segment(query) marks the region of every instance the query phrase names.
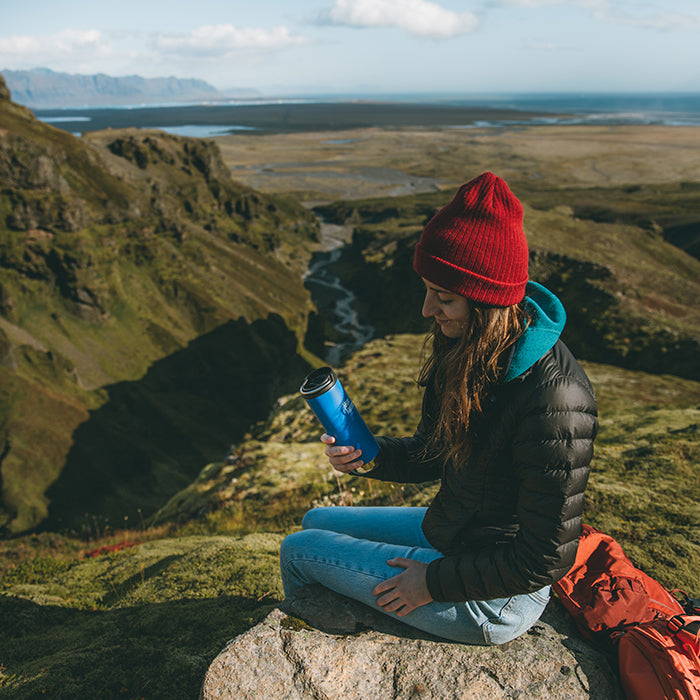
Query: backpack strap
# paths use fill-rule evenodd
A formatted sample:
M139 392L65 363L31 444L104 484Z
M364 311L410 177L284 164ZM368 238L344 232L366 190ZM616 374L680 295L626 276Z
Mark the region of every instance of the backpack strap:
M684 591L680 589L672 589L671 593L677 598L687 614L700 616L700 599L692 598Z
M690 616L676 615L666 621L667 628L676 638L689 657L693 662L700 675L700 617Z

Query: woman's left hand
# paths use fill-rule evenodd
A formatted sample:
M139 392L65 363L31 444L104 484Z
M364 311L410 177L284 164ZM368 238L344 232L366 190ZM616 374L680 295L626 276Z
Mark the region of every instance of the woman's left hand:
M423 562L401 557L397 557L386 562L391 566L404 568L403 572L377 585L371 593L375 596L380 596L376 603L386 611L395 613L401 618L413 610L434 600L427 589L426 574L428 565Z

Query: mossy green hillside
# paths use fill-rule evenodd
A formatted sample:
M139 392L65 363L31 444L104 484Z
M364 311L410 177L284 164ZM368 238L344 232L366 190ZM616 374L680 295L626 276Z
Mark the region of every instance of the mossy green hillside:
M118 549L118 542L108 552L91 557L88 551L64 560L40 556L15 565L5 573L0 584L3 633L0 643L0 693L3 697L28 698L44 695L55 698L114 698L196 697L206 668L227 641L259 621L282 596L278 572L279 536L259 534L242 538L222 537L168 537Z
M213 144L154 134L149 136L133 135L128 139L145 141L161 160L148 164L145 175L137 165L111 154L111 160L122 160L118 167L94 146L93 158L102 157L104 170L124 186L128 181L130 190L129 208L117 212L123 219L115 223L116 215L105 215L81 228L52 217L56 209L44 198L46 186L35 185L31 191L45 211L46 221L20 221L8 216L0 233L0 260L5 270L2 295L4 317L28 330L39 341L52 340L56 323L72 316L89 323L103 323L116 316L121 325L150 322L181 344L229 318L242 316L252 320L273 311L288 319L291 327L298 326L305 312L304 293L299 277L304 268L309 245L316 237L317 222L306 210L281 199L265 197L232 182ZM27 188L4 171L5 195L10 197ZM88 212L94 204L89 192L68 192ZM4 144L13 158L21 147ZM42 158L58 160L61 154L48 153ZM19 207L12 202L9 207L15 216ZM74 139L82 150L88 146ZM136 366L131 375L144 368ZM257 281L256 293L250 290Z
M57 479L72 452L85 453L74 432L90 416L90 445L99 445L94 412L107 409L124 384L132 384L132 394L141 396L140 406L157 405L154 422L162 425L167 409L162 387L141 383L155 363L189 350L194 342L240 321L245 324L274 317L282 320L277 337L268 341L289 351L286 333L296 338L291 356L299 350L311 304L301 276L319 232L314 214L289 199L262 195L233 181L214 143L153 132L110 132L81 139L37 121L29 111L14 104L3 94L0 113L0 365L11 375L1 407L2 495L0 526L17 533L40 523L46 515L46 486ZM164 489L173 476L172 493L240 433L248 407L239 404L224 430L212 402L179 400L177 406L185 418L170 429L197 447L184 451L185 471L171 458L147 461L147 475ZM214 370L180 363L182 385L203 384L199 393L216 392ZM240 388L241 369L218 378L234 391ZM282 380L274 368L259 393L263 397ZM122 401L118 425L135 420L132 409ZM50 412L58 403L70 407L56 420ZM206 363L213 357L194 348L193 357ZM88 474L97 455L91 452L82 465ZM51 426L42 440L35 439L40 427ZM108 427L103 442L115 441ZM206 461L199 446L209 443ZM236 336L219 338L236 346ZM144 508L155 498L147 492ZM217 408L232 410L231 401ZM220 431L204 430L216 424ZM270 357L260 346L257 353Z
M437 485L382 484L356 477L336 477L327 462L319 438L322 428L296 392L281 396L267 420L259 422L235 448L231 462L213 462L150 521L135 528L86 541L50 533L20 537L0 543L0 608L7 633L0 638L0 687L10 698L34 697L44 691L54 697L159 697L196 696L206 667L230 638L259 621L281 596L277 549L283 535L299 527L303 513L312 505L427 505ZM667 586L699 595L697 571L700 566L700 519L697 474L700 383L668 375L655 375L586 362L585 367L597 391L601 424L584 511L585 521L615 535L636 564ZM421 394L415 383L423 336L405 334L372 341L337 371L369 426L379 434L405 435L413 430L419 417Z
M195 478L204 464L224 456L231 442L244 435L250 424L267 416L276 397L298 387L298 378L307 374L311 366L297 353L298 339L278 315L248 323L241 319L223 324L153 364L139 381L114 384L105 389L109 399L73 432L73 444L65 460L60 476L47 492L50 503L46 527L63 530L67 528L88 533L94 531L95 517L104 526L121 527L126 517L131 524L140 516L147 517Z

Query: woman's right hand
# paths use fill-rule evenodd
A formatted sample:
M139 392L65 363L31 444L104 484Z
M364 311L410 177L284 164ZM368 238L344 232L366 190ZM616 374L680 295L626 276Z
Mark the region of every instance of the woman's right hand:
M352 446L345 446L335 445L335 438L325 433L321 437L321 441L327 445L325 453L328 458L331 465L336 471L343 473L348 473L363 466L364 462L360 459L362 451Z

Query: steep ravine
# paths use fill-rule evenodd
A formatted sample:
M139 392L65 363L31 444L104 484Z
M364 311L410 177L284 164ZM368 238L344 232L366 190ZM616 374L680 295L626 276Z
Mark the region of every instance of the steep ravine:
M526 207L525 227L530 247L530 276L559 295L569 315L563 338L579 358L647 372L669 374L700 381L700 366L697 360L700 349L700 262L664 240L661 235L634 226L579 220L566 208L539 211ZM390 333L420 332L426 328L420 313L422 286L412 268L413 250L425 222L439 203L434 195L412 197L381 198L331 204L318 208L316 212L338 225L353 222L352 240L329 269L357 296L356 307L364 322L374 325L377 338Z
M59 479L48 491L49 516L43 526L50 530L72 529L89 534L146 519L175 493L189 485L205 464L221 460L229 444L237 444L252 425L266 418L280 396L295 392L312 365L298 353L296 337L280 317L274 315L250 324L243 319L228 322L154 364L142 379L109 386L107 402L76 430L73 444ZM319 311L309 321L311 328L307 333L307 347L330 366L337 367L373 337L374 327L362 321L355 307L356 296L329 269L339 258L352 232L351 228L320 222L320 249L312 255L303 281ZM315 335L317 346L308 342Z
M311 315L305 341L307 347L321 357L330 366L337 367L354 352L375 336L375 328L360 317L356 307L357 296L349 289L333 271L334 265L339 261L352 234L352 227L348 225L338 225L326 222L319 216L321 235L321 249L313 254L304 281L318 312Z
M193 341L184 348L155 363L141 380L110 385L106 404L92 413L73 435L73 444L59 478L48 491L49 515L43 526L49 530L73 529L85 534L98 534L108 523L112 528L138 523L163 505L167 499L194 479L204 464L222 459L230 443L241 440L251 424L266 417L276 398L297 388L298 378L307 374L311 366L297 353L297 338L280 317L275 315L249 323L242 319L228 322Z

